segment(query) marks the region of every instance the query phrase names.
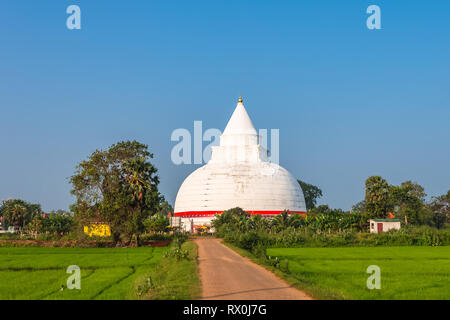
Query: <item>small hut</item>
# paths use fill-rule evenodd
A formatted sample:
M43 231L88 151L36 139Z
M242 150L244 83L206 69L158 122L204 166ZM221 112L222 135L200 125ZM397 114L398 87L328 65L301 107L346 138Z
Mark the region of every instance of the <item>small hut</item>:
M370 224L370 233L379 233L386 232L392 229L400 230L401 226L400 219L391 218L387 218L385 219L371 219L369 220Z

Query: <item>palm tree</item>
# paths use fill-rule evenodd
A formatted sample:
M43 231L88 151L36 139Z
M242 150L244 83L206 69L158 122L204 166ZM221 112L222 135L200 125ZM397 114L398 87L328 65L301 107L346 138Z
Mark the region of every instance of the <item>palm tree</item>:
M131 199L133 211L133 218L131 224L131 230L135 237L135 243L137 247L139 244L139 235L144 231L145 227L143 222L149 209L156 209L157 203L150 203L159 197L151 197L152 201L148 201L147 195L151 195L153 192L157 192L156 186L159 182L157 176L152 176L157 170L144 158L136 158L124 163L122 173L127 184L125 188L131 196Z
M11 208L11 212L10 223L12 224L19 230L21 230L24 226L26 220L26 216L28 212L26 207L17 203Z

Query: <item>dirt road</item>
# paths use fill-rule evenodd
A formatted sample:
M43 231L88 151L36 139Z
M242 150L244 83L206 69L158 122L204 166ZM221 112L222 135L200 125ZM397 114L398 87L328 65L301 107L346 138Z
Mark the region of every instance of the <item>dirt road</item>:
M227 299L246 300L259 300L263 299L282 300L303 300L311 298L304 293L292 287L269 271L236 253L232 250L220 243L220 239L198 239L196 242L199 248L199 268L202 285L202 299L227 300Z

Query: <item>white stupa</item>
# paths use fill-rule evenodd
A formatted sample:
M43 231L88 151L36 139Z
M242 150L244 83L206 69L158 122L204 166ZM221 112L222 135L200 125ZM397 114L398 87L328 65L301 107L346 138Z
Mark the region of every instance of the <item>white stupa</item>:
M297 181L288 171L276 164L268 161L267 150L258 143L260 139L240 97L237 106L220 138L220 145L212 147L211 160L204 166L196 170L185 179L180 188L177 195L174 209L176 218L180 216L184 231L194 232L197 227L210 225L215 216L230 208L239 207L252 214L259 214L267 216L275 216L287 209L291 212L302 213L306 211L304 195Z

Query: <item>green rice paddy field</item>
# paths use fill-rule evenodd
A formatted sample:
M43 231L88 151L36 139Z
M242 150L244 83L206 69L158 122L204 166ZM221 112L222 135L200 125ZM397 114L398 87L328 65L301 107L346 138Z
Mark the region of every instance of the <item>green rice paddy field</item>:
M266 250L268 255L274 257L279 257L283 271L282 275L289 281L296 284L317 298L342 299L450 299L450 247L364 247L342 248L275 248ZM367 279L371 275L365 272L370 265L378 265L381 271L381 289L368 290L366 283Z
M25 248L0 248L0 299L124 299L135 298L133 287L137 279L156 267L167 248L148 247L138 248L50 248L29 247ZM71 275L66 273L68 265L78 265L81 270L81 290L70 290L66 288L67 278Z
M197 297L199 289L196 274L195 246L191 241L184 245L192 251L193 259L177 262L163 257L163 252L169 248L119 248L115 249L99 248L0 248L0 299L130 299L143 298L136 295L138 287L146 283L150 274L157 289L149 298L158 299L185 299ZM284 277L308 292L315 298L342 299L450 299L450 247L354 247L352 248L280 248L268 249L267 255L280 257ZM65 272L69 265L78 265L81 270L81 290L70 290L65 287L69 275ZM365 284L370 275L365 272L369 265L378 265L381 271L381 290L369 290Z

